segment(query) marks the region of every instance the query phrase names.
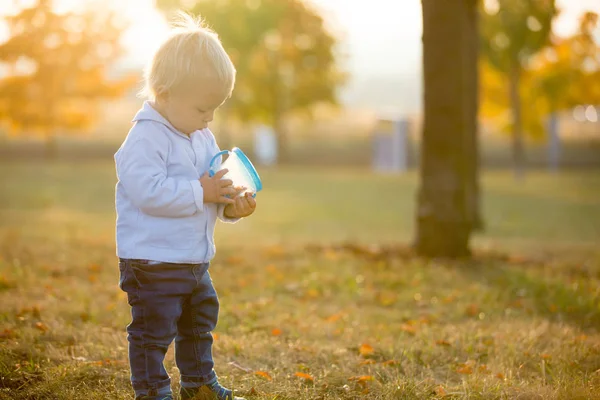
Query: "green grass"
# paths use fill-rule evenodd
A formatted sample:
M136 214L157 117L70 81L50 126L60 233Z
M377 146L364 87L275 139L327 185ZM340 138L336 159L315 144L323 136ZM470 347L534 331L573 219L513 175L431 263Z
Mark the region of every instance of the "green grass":
M238 224L217 226L217 256L211 268L222 305L214 349L217 371L227 385L234 385L252 399L418 399L439 398L482 399L600 399L600 174L596 172L552 174L534 173L517 185L509 173L496 172L483 175L485 232L474 239L475 259L458 262L419 259L403 250L412 238L417 175L380 175L359 170L337 169L260 170L266 190L258 195L259 207L254 216ZM92 162L80 164L11 162L0 165L0 399L131 399L125 327L131 318L125 296L118 288L118 271L114 249L114 170L111 162ZM176 389L178 376L171 347L165 362ZM299 372L312 376L313 382L294 375ZM266 371L270 380L255 372Z

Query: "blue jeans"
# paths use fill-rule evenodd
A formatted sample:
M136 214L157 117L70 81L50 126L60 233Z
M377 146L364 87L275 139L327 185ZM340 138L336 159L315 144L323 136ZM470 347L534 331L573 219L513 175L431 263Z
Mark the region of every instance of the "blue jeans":
M129 346L129 359L131 371L131 383L136 395L162 396L171 393L170 384L170 377L163 365L165 355L170 344L175 339L175 360L181 374L181 385L187 387L200 386L214 381L217 377L213 368L212 348L213 338L211 332L217 324L219 308L219 301L208 270L210 264L180 264L170 263L150 264L144 260L119 259L120 276L119 285L120 289L127 293L128 302L131 307L132 321L126 327Z

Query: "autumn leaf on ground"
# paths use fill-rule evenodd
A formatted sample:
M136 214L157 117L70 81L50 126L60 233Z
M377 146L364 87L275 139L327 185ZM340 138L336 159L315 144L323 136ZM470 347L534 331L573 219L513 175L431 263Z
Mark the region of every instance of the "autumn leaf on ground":
M403 324L400 326L400 330L409 334L414 335L416 334L416 327L412 325L407 324Z
M376 361L371 359L367 359L362 361L358 364L361 365L367 365L376 364Z
M41 331L44 332L48 331L48 326L42 322L37 322L35 325L36 328Z
M447 396L447 394L445 390L442 386L437 386L434 391L435 395L440 396L438 397L443 397Z
M436 345L441 346L445 346L449 347L452 345L446 340L441 339L436 341Z
M374 348L368 344L364 343L360 345L359 351L360 355L364 357L366 357L373 354L374 352Z
M473 373L473 368L469 365L463 365L458 368L457 369L456 371L461 374L465 374L468 375Z
M264 378L270 381L272 380L272 378L267 372L263 371L256 371L255 374L256 375Z
M310 375L306 373L300 372L296 372L294 375L297 377L301 378L307 381L314 382L314 378Z
M382 365L387 366L391 366L398 365L398 362L394 360L390 360L383 362Z
M271 334L274 336L280 336L282 334L282 330L278 328L274 328L273 330L272 328Z
M327 322L331 323L335 322L341 318L343 314L341 313L337 313L330 316L326 319Z
M17 336L15 331L7 328L8 329L4 329L1 333L0 331L0 339L9 339L16 338Z
M466 308L465 312L467 315L472 317L478 315L479 313L479 307L475 304L471 304Z
M364 388L366 388L367 384L367 382L372 381L374 380L373 376L367 375L363 375L365 376L357 376L351 377L347 380L354 382L355 382Z

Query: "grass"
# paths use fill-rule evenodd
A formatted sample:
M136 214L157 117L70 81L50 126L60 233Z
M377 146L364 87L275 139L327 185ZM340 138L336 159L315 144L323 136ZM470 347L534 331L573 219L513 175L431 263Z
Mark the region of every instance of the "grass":
M412 256L401 244L408 244L414 228L415 174L378 176L360 170L336 169L261 170L266 190L258 196L259 208L252 218L232 226L219 225L217 235L218 254L210 268L222 303L214 350L217 371L227 385L236 387L252 399L513 399L600 399L600 205L600 174L594 172L551 175L532 173L523 184L514 184L510 173L495 172L483 176L486 233L475 238L476 256L468 261L425 260ZM125 294L118 289L118 272L114 250L114 170L111 162L91 162L82 164L4 162L0 166L0 399L131 399L125 327L131 320ZM177 390L178 373L171 348L165 361Z

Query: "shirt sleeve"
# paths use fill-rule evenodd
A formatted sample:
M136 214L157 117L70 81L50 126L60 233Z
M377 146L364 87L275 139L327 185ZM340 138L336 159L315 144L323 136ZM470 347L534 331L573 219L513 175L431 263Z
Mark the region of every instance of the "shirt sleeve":
M167 176L167 158L169 143L167 138L162 137L162 132L140 136L129 143L125 143L116 161L117 176L126 194L131 200L133 204L146 214L161 217L184 217L193 215L198 212L203 212L203 189L199 180L175 179Z

